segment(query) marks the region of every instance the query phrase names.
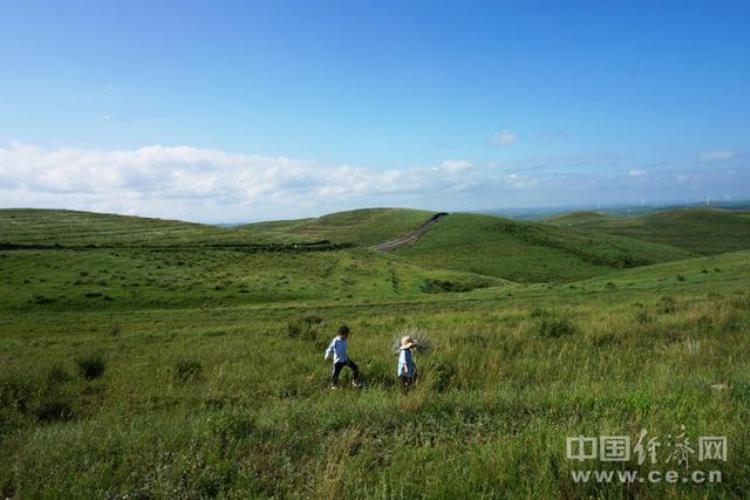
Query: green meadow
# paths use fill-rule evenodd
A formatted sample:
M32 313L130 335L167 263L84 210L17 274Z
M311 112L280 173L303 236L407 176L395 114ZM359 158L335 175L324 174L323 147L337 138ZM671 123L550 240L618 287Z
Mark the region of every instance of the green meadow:
M478 214L450 214L431 227L416 243L385 253L372 247L412 232L434 213L401 209L368 209L303 220L262 223L226 228L172 221L66 211L0 209L0 496L14 498L742 498L750 491L750 262L749 218L743 212L684 210L627 218L598 213L572 214L542 222L524 222ZM642 429L661 441L658 463L578 461L565 457L568 436L629 435L635 441ZM708 483L574 482L570 473L582 469L657 471L719 470L722 481ZM350 326L349 354L362 370L364 387L351 389L346 369L339 390L328 389L329 366L322 353L342 323ZM669 440L683 429L697 452L698 436L727 436L728 460L699 462L696 452L687 466L667 463ZM431 349L414 354L421 378L412 390L403 394L397 383L393 340L415 330Z

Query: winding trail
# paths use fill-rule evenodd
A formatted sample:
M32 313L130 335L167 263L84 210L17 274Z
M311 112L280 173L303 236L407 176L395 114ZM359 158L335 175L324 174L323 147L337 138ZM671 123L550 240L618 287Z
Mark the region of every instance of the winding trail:
M445 212L441 212L434 215L416 229L399 238L376 245L373 249L383 252L387 252L399 249L406 246L411 245L417 242L431 227L449 214Z

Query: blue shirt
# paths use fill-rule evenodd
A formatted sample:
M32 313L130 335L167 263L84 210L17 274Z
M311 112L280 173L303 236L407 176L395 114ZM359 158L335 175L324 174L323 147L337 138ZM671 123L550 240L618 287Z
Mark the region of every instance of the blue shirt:
M347 346L347 340L338 336L334 338L325 352L324 359L329 359L332 353L333 355L333 362L336 363L344 362L348 361Z
M397 376L407 376L413 378L416 372L416 368L414 363L412 354L410 349L403 349L400 351L397 369Z

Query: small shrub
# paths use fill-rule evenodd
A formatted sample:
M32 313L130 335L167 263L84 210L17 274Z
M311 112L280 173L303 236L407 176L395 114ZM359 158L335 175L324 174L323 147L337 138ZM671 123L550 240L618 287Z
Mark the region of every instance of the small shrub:
M677 274L676 276L676 280L682 282L684 282L686 280L685 276L681 274Z
M539 334L543 337L552 338L556 338L564 336L571 335L575 332L575 328L569 320L564 318L562 319L545 319L540 323Z
M660 298L660 303L658 309L660 313L666 314L670 314L676 312L676 303L673 297L669 296L664 296Z
M211 434L219 438L223 447L232 442L241 441L249 437L254 431L256 427L255 422L251 415L245 412L233 411L227 411L219 414L209 420L209 427Z
M613 282L607 282L606 285L607 288L610 289L614 289L616 288L616 284Z
M615 345L620 344L620 337L613 333L602 333L604 334L595 335L590 337L589 340L591 344L597 347L603 347L611 345Z
M404 336L410 336L416 343L414 349L417 353L424 354L434 351L435 345L427 332L421 329L413 327L405 327L396 332L394 335L392 343L392 351L397 354L400 352L401 340Z
M315 342L318 337L318 333L314 327L324 322L323 318L319 316L310 314L296 320L290 321L286 326L286 332L288 337L292 338L296 338L300 337Z
M447 280L441 280L428 278L424 280L419 289L424 293L443 293L468 292L480 288L490 286L490 282L463 283Z
M113 337L119 336L121 332L121 328L119 324L113 324L109 330L108 334Z
M362 370L366 375L366 379L362 378L368 387L376 387L386 388L394 386L396 382L395 363L387 362L382 359L378 359L370 362L367 365L363 366L364 370Z
M70 403L67 399L56 398L49 401L44 402L35 410L35 415L40 422L45 422L64 421L72 419L74 416L74 412Z
M15 409L23 412L29 408L35 399L37 399L40 387L39 381L31 374L16 372L0 373L0 409ZM0 432L4 426L0 417Z
M50 368L48 372L47 379L50 383L57 384L64 383L70 381L73 377L62 365L58 364L53 364Z
M540 307L535 307L535 308L531 310L529 314L530 318L540 318L548 315L549 314L547 311Z
M78 357L75 361L78 368L78 372L84 379L89 380L100 378L103 374L106 368L106 361L102 353L88 353Z
M310 314L305 316L300 320L304 323L311 326L314 325L318 325L324 322L324 318L320 316L314 314Z
M638 323L643 325L645 324L649 324L653 321L653 317L647 311L643 310L637 312L635 316L636 320Z
M42 295L38 295L34 297L34 303L37 305L42 305L51 304L55 302L55 299Z
M202 364L198 361L194 360L179 360L174 367L174 375L177 380L181 382L186 382L192 380L196 380L201 377L203 370Z
M448 362L442 362L435 365L431 371L431 377L432 382L431 385L432 389L438 392L444 392L448 390L457 374L457 370L453 364Z

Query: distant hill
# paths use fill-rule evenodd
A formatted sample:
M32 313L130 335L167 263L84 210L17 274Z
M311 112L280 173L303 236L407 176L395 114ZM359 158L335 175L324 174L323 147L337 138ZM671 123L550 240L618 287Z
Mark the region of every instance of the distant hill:
M611 217L610 215L604 212L596 211L578 211L555 216L544 219L544 222L551 224L563 226L572 226L585 223L599 222Z
M172 220L65 210L25 209L0 209L0 243L8 243L30 245L52 245L57 244L67 246L102 245L155 245L236 241L242 241L244 236L231 229L208 225Z
M415 229L435 214L435 212L398 208L369 208L335 213L316 218L287 221L266 222L249 224L239 228L246 234L259 239L279 241L298 241L327 240L337 243L350 243L363 246L373 245L397 238Z
M452 214L439 222L415 244L395 251L395 254L429 267L466 271L523 282L544 281L570 281L608 273L614 270L686 258L691 255L687 250L631 239L530 222L518 221L488 215L472 214Z
M611 217L577 223L576 227L596 232L629 237L682 248L695 252L708 255L746 249L750 249L750 217L748 212L708 208L692 208L657 212L640 217L624 218Z
M750 225L750 217L740 212L730 213L733 218L727 219L724 211L705 211L701 212L653 214L647 218L620 219L596 212L580 212L557 218L546 224L506 219L497 216L465 213L449 214L426 226L426 222L436 217L437 212L397 208L374 208L335 213L317 218L249 224L228 228L177 221L60 210L0 210L0 244L118 247L141 247L164 246L177 249L192 246L209 246L229 249L233 246L263 245L296 251L307 248L300 243L326 240L334 243L322 249L341 249L340 243L362 248L364 255L376 248L389 249L391 260L428 269L467 273L520 282L566 282L590 278L623 269L694 257L691 247L699 248L698 227L710 226L721 235L714 239L739 243L749 233L735 234ZM647 227L647 237L664 226L677 227L669 242L683 243L680 248L651 241L641 233ZM685 245L680 238L680 230L696 237ZM672 234L662 229L659 236ZM656 227L645 226L644 221ZM723 224L716 223L717 216Z

